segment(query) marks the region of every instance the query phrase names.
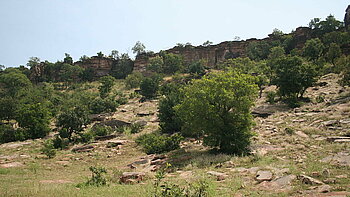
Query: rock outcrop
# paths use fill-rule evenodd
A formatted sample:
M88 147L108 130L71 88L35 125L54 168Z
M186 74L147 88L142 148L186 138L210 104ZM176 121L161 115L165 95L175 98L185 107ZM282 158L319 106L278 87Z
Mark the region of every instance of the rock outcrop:
M186 64L197 61L202 60L205 62L207 67L215 68L215 66L229 58L246 57L248 56L246 48L252 43L256 42L273 41L277 39L273 35L269 35L269 37L262 39L250 39L243 41L226 41L216 45L204 46L196 46L198 47L188 45L184 47L177 46L164 52L171 53L180 55L183 57ZM311 38L312 29L305 27L300 27L296 29L297 30L289 35L293 35L293 47L302 48L307 39ZM158 54L152 54L151 56L144 54L137 57L134 64L134 70L144 72L149 58L154 56Z
M349 29L350 23L350 5L349 5L346 10L346 12L344 20L345 26L348 30Z
M113 66L116 62L116 60L112 58L94 56L90 58L83 61L79 61L74 63L74 65L77 65L85 69L89 69L93 70L95 78L96 77L101 77L110 74L111 70Z

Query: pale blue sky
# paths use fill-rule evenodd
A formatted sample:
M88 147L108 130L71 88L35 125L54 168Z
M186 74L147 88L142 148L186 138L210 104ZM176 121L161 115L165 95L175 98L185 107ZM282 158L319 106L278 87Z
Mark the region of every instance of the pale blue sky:
M252 38L265 38L275 27L287 33L300 26L306 26L311 19L316 17L323 18L332 13L339 20L343 20L346 8L350 2L346 0L201 0L68 0L0 0L0 64L7 66L14 66L25 65L29 58L34 56L44 60L55 61L63 59L65 53L71 54L75 61L83 55L91 56L101 51L105 54L109 54L111 50L117 50L122 53L127 52L131 53L131 48L138 40L145 44L147 50L157 51L171 48L177 43L184 43L189 42L195 45L200 45L208 39L216 44L228 40L232 40L236 35L243 39Z

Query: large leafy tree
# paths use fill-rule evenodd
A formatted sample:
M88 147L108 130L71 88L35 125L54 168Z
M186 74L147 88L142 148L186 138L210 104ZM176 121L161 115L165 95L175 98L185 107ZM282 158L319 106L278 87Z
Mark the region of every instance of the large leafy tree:
M50 114L45 104L41 103L37 103L35 104L24 104L20 106L16 114L18 114L17 115L16 119L19 124L19 126L23 128L27 133L28 137L33 139L45 137L49 132L50 130L49 126L50 120Z
M316 61L320 58L322 54L325 47L324 46L320 39L316 38L315 39L311 39L306 42L305 45L303 49L303 56L307 58L307 59L315 62Z
M168 53L164 53L163 56L164 65L163 68L163 72L167 74L173 74L178 71L182 69L183 67L183 60L181 56L176 54Z
M31 82L30 81L27 77L27 76L17 69L7 69L2 73L0 75L0 88L3 89L4 92L1 93L6 93L6 95L13 97L20 91L24 89L27 89L32 86Z
M87 124L89 121L88 114L87 110L80 106L78 106L72 109L68 109L64 111L58 116L56 125L60 128L61 128L61 137L66 138L72 140L73 133L74 134L80 134L83 130L83 126Z
M184 99L181 103L174 108L184 124L182 131L193 135L202 136L204 140L204 144L216 148L223 152L237 154L242 154L247 152L250 142L252 121L252 117L250 113L250 109L253 105L255 99L257 95L257 88L254 82L254 77L235 71L221 72L215 73L194 81L183 89Z
M115 62L112 67L111 74L111 75L117 79L123 79L127 77L127 75L131 74L133 70L134 64L134 63L127 54L122 54Z
M142 54L140 53L144 53L146 48L144 44L139 41L137 41L132 49L133 53L137 55Z

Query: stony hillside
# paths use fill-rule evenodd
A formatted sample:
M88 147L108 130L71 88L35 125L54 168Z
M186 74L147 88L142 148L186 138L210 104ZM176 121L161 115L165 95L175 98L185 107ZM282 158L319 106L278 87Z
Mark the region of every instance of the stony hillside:
M267 104L265 94L256 103L256 107L253 111L256 116L254 129L256 133L252 147L252 154L248 156L236 156L221 154L214 154L195 139L186 139L182 144L181 149L171 152L166 155L146 155L134 141L139 134L117 134L101 138L90 144L81 144L59 152L55 158L49 160L40 152L44 139L8 143L0 145L0 175L2 182L0 189L0 196L148 196L153 188L155 171L167 163L171 164L165 180L171 183L186 185L196 180L206 180L213 196L350 196L350 87L344 88L337 84L338 76L334 73L322 77L315 86L308 89L306 95L310 100L298 108L291 109L281 103ZM158 128L157 109L158 100L153 100L140 103L138 98L128 100L127 104L120 106L117 112L93 117L95 123L118 126L135 122L141 123L145 126L141 133L151 132ZM77 184L84 182L90 175L89 166L102 166L106 168L109 186L98 187L76 188ZM267 87L264 92L275 89L273 87Z

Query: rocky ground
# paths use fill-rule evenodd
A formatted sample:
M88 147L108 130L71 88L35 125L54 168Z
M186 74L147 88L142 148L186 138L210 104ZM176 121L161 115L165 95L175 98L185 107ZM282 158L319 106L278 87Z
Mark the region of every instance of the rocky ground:
M321 78L315 87L308 88L305 95L311 100L298 108L291 109L283 104L267 104L264 96L258 100L254 111L256 124L253 130L258 134L253 138L252 155L248 156L236 156L220 154L213 154L196 139L186 139L182 144L180 149L164 155L147 155L143 153L133 140L140 134L132 134L108 136L86 145L77 145L67 150L59 151L56 157L51 160L39 152L44 140L40 140L10 143L0 145L0 195L5 196L48 196L147 196L152 188L155 171L167 162L172 164L170 171L166 176L166 181L182 185L201 179L207 180L210 184L214 196L350 196L350 88L343 88L336 83L338 77L334 74L329 74ZM146 126L141 133L151 132L158 128L157 100L140 103L137 98L129 100L127 104L119 107L117 113L101 115L94 117L96 122L102 124L127 124L135 122L141 122ZM90 174L88 167L97 165L107 167L110 186L99 188L85 188L81 189L74 187L79 183L84 182ZM275 88L268 87L265 92Z

